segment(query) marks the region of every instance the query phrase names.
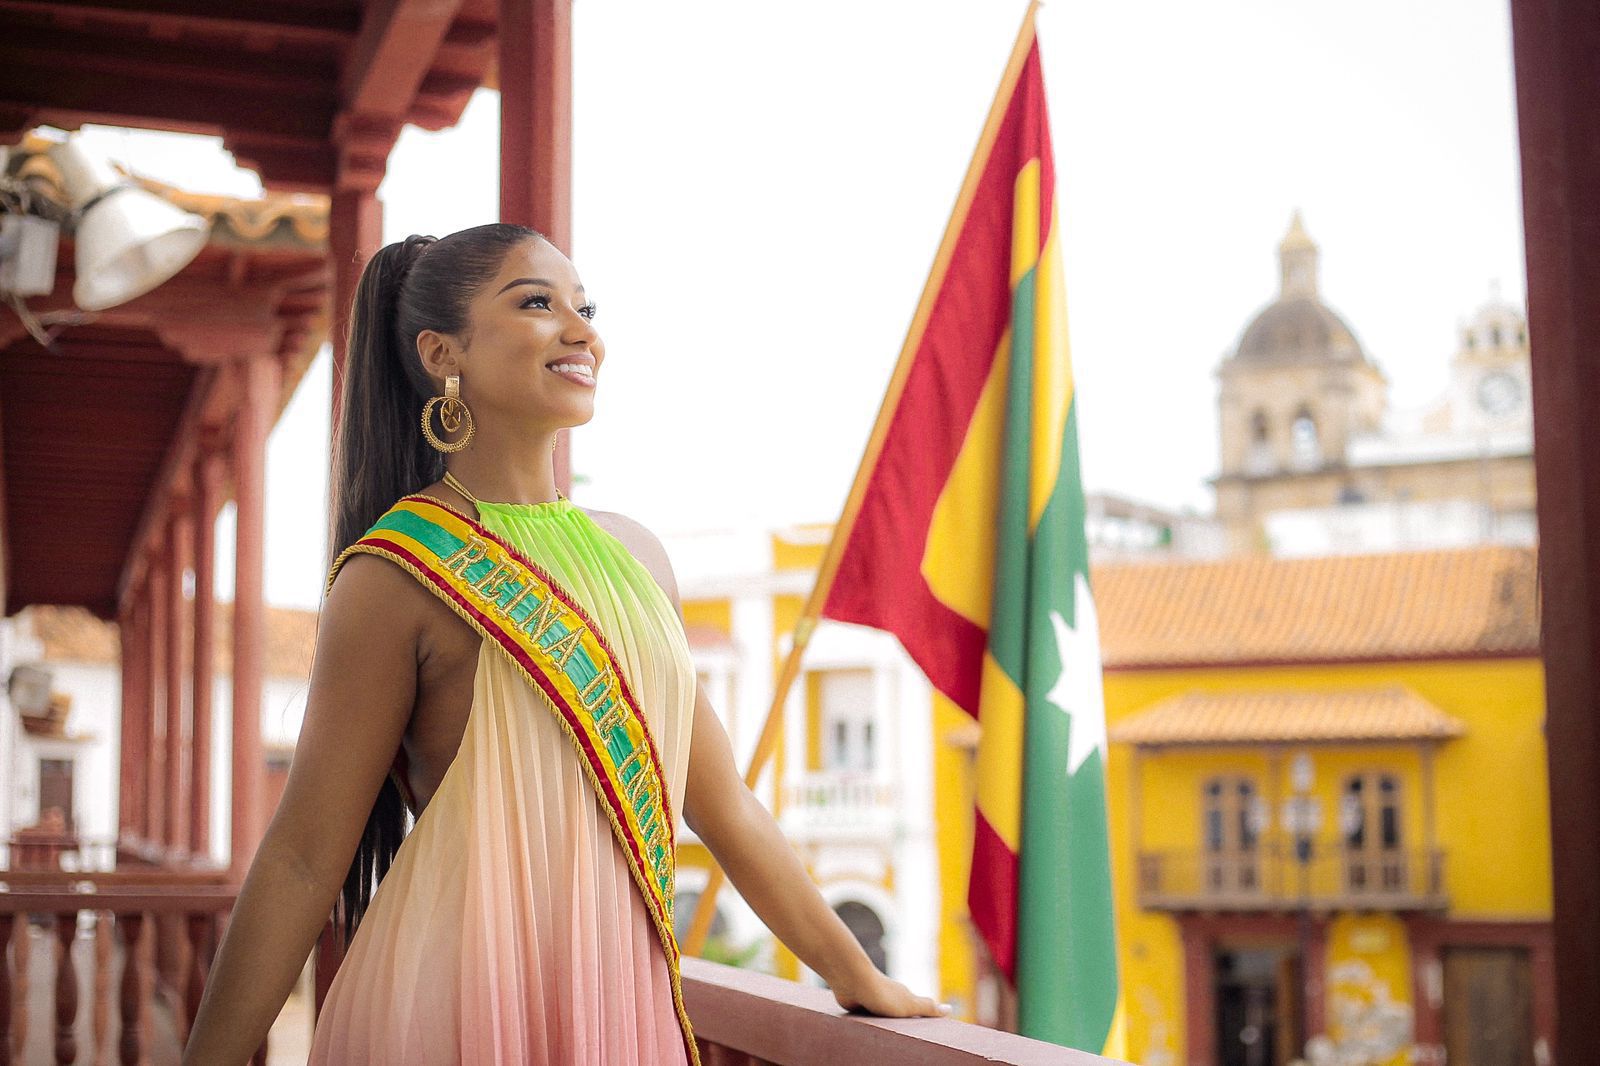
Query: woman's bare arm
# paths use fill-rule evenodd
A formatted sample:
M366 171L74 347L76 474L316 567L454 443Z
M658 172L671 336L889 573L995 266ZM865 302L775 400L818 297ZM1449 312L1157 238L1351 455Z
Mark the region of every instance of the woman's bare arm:
M244 1064L260 1045L287 997L334 905L375 799L409 720L416 696L417 660L422 614L404 609L417 591L411 577L384 559L358 554L343 567L322 609L306 711L282 799L246 876L205 989L183 1058L184 1064Z
M877 969L848 928L821 896L800 858L767 809L749 789L736 765L725 729L703 691L697 691L683 809L684 820L712 852L740 894L778 939L827 982L841 1006L892 1017L937 1016L949 1013L930 997L918 996ZM676 579L660 542L642 526L625 519L630 548L655 577L682 616Z

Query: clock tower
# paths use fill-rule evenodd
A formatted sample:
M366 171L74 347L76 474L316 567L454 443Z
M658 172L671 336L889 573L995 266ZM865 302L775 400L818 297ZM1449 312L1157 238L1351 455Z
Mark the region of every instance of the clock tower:
M1452 362L1450 406L1452 430L1468 433L1526 432L1531 429L1530 368L1527 323L1520 310L1495 292L1461 328L1458 351Z

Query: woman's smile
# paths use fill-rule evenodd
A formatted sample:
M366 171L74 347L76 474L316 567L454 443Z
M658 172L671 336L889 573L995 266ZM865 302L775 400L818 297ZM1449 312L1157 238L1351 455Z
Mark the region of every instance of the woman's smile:
M582 353L560 358L546 365L547 369L584 387L591 388L595 387L594 360L592 355Z

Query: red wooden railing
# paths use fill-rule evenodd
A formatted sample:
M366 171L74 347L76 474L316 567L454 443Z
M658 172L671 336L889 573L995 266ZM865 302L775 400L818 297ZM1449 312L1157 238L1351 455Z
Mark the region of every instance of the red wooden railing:
M22 1061L29 1039L29 1005L39 996L51 997L53 1032L48 1041L55 1063L116 1061L131 1066L148 1060L156 1034L154 1015L159 1007L169 1017L172 1034L180 1047L197 1010L222 923L237 895L218 872L154 869L131 869L78 874L46 870L0 870L0 945L11 945L0 971L0 1066ZM94 940L88 1011L89 1047L81 1039L80 967L72 949L82 929ZM29 924L51 928L52 972L47 988L30 988L33 942ZM254 1060L265 1064L265 1045Z
M47 1042L56 1063L135 1063L175 1059L197 1010L222 923L236 896L218 873L152 869L96 873L91 880L57 871L0 871L0 942L13 948L0 973L0 1066L22 1061L21 1049L28 1045L27 1007L41 996L50 996L52 1031ZM983 1027L943 1018L889 1019L842 1012L829 991L696 958L682 960L684 996L705 1066L830 1066L868 1061L877 1066L972 1066L982 1063L1022 1066L1105 1066L1110 1060ZM52 923L53 968L48 987L28 988L30 923ZM78 1039L83 1024L79 969L72 950L85 913L94 938L87 1040ZM178 951L162 966L161 925ZM265 1066L268 1047L262 1045L252 1062ZM153 1024L158 1010L171 1026Z

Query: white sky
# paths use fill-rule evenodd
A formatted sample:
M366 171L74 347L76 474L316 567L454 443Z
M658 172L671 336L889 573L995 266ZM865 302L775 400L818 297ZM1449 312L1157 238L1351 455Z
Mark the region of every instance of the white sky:
M780 3L581 0L574 15L574 262L597 305L609 356L594 421L573 433L578 502L628 513L664 536L705 528L833 519L841 507L1024 8L1021 0L812 0ZM1276 245L1295 206L1322 247L1323 291L1394 383L1394 401L1410 406L1442 388L1456 329L1498 282L1512 301L1523 299L1522 235L1507 10L1505 0L1228 0L1107 4L1051 0L1038 17L1057 162L1086 485L1170 506L1210 507L1204 480L1216 470L1215 368L1251 316L1276 294ZM446 232L496 217L498 98L483 92L453 131L403 134L383 188L386 238ZM315 606L324 556L306 538L323 527L329 377L325 357L315 365L272 437L268 462L268 598L277 604ZM178 139L107 135L109 145L142 172L243 195L259 187L206 144L191 152Z

